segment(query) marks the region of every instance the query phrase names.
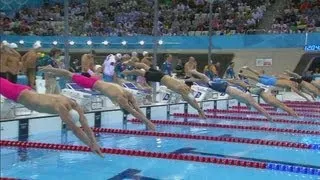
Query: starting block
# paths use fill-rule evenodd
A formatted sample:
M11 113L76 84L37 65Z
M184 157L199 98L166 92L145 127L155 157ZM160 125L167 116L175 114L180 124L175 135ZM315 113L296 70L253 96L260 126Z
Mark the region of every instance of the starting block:
M181 95L176 93L169 89L165 86L159 86L159 88L157 92L158 93L159 103L168 103L166 104L178 103L180 102L182 98Z
M105 108L107 108L107 105L113 104L110 99L105 96L99 92L95 91L93 91L90 89L83 88L78 85L74 83L67 83L66 86L66 88L62 90L62 94L66 96L75 100L79 104L87 111L94 110L99 110Z
M191 88L193 91L194 96L197 101L201 101L211 99L217 99L219 95L220 94L214 91L203 83L204 84L200 83L196 83L194 82L192 86L191 87Z
M133 94L135 98L138 102L140 104L144 104L144 105L152 103L148 101L148 96L152 95L151 94L151 92L141 89L139 89L134 83L128 82L124 82L126 83L122 83L122 86L128 91Z

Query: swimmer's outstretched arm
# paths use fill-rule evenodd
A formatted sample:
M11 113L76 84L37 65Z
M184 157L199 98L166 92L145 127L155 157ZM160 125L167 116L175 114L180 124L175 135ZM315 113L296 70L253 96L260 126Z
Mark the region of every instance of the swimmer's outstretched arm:
M208 83L210 80L206 75L195 70L190 70L189 72L190 74L200 78L201 80L202 81L206 83Z
M131 66L135 66L134 67L139 69L143 69L147 71L150 69L150 66L146 65L145 63L135 62L131 60L125 62L122 64L127 64Z
M265 116L269 121L272 121L272 118L269 113L254 100L252 96L241 91L237 89L228 87L226 90L226 93L230 95L232 97L239 100L239 101L243 102L252 106L259 112Z
M291 90L292 90L299 95L308 101L310 101L304 94L295 87L294 86L290 86Z
M291 108L287 106L275 97L270 93L266 92L262 92L260 95L260 96L265 102L274 107L283 109L285 111L290 115L293 116L298 117L297 113Z
M247 74L241 74L242 76L250 79L258 82L259 81L259 77Z
M79 119L81 126L89 139L90 139L91 144L90 146L92 150L93 151L97 154L102 157L104 157L101 151L100 152L100 147L99 147L93 132L89 126L87 119L84 114L84 112L82 108L80 108L77 104L75 105L74 105L73 109L77 111L79 115Z
M201 109L197 102L193 96L194 95L190 92L189 94L181 94L183 99L189 103L187 104L189 104L198 111L198 113L200 117L205 119L206 118L205 113Z
M259 76L262 74L257 71L247 66L245 66L241 68L249 71L253 73L258 76Z
M298 74L288 70L285 70L286 73L291 76L297 78L301 78L303 77Z
M102 154L99 147L96 143L91 141L87 134L80 128L75 125L69 112L72 108L72 105L68 103L60 101L57 98L55 102L57 102L61 104L53 103L53 96L43 94L39 94L33 91L28 90L22 91L17 101L17 103L19 103L32 110L39 112L47 113L52 114L58 114L62 120L62 121L66 123L67 125L78 138L84 143L89 146L92 150L93 151L101 156ZM81 118L81 113L79 113L79 114ZM50 105L49 107L47 106Z
M54 68L50 65L48 66L44 66L46 67L39 68L41 72L42 71L46 73L47 72L54 74L55 76L62 77L70 79L72 79L72 77L74 73L71 72L67 70L58 68Z

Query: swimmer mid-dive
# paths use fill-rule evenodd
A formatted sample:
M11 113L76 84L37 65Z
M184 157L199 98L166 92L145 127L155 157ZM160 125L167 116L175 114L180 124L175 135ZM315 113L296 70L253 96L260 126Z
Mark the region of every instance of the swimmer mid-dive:
M320 91L317 87L312 84L312 77L304 77L297 74L288 70L284 71L290 76L294 77L293 78L289 78L289 80L293 81L298 83L299 87L302 91L307 93L313 96L313 97L320 96Z
M141 76L145 77L147 82L160 82L160 83L176 93L181 95L184 100L188 102L188 104L189 104L198 111L200 117L202 118L206 118L204 113L196 101L192 93L191 94L191 90L184 82L171 77L168 75L166 75L160 71L157 70L150 67L143 63L141 63L130 61L125 62L125 63L134 67L138 69L130 70L126 70L122 72L123 74L128 75L132 75Z
M55 75L60 77L64 77L70 79L75 83L85 88L87 88L99 91L106 96L113 102L119 104L120 107L130 113L138 119L139 119L144 122L149 130L155 130L155 125L148 119L146 117L140 109L133 95L118 84L105 82L95 78L90 78L80 75L72 73L69 71L62 69L52 68L51 66L47 66L47 67L40 69L46 73L47 72L53 73Z
M93 152L103 157L100 147L97 143L93 133L88 124L85 116L83 111L78 104L74 101L66 97L61 95L45 94L40 94L36 92L30 87L18 84L14 84L5 79L0 78L0 94L9 99L23 105L27 108L41 113L58 114L61 118L66 124L81 141L90 147ZM75 110L78 114L80 119L74 119L73 116ZM83 130L74 123L78 120L79 120L83 129Z
M196 71L197 70L193 70L189 72L189 73L194 77L186 80L187 81L191 81L195 82L198 81L206 83L212 90L222 93L226 93L232 98L234 98L244 103L249 107L252 106L262 114L270 121L272 121L272 118L266 110L257 103L251 95L246 93L242 91L237 88L230 86L230 84L225 80L219 78L215 78L211 81L206 75Z
M287 106L270 93L267 89L259 87L254 85L250 85L242 81L242 80L231 79L226 81L230 82L229 83L237 85L245 89L249 92L256 95L260 96L266 103L274 107L282 109L292 116L298 117L296 116L298 116L296 112L291 108Z
M242 69L248 70L249 71L253 73L254 75L245 74L241 74L242 76L258 82L265 85L270 86L275 86L285 88L289 88L299 95L304 98L308 101L310 101L302 92L298 90L298 84L285 78L278 78L274 76L272 76L266 75L250 68L246 66L245 65Z

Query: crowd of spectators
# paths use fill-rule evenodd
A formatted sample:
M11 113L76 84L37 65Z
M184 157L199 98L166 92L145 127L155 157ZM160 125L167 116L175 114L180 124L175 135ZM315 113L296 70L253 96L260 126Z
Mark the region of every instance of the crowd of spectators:
M271 30L268 32L273 33L299 33L319 31L320 25L320 1L318 0L306 0L302 1L298 0L288 0L286 8L285 8L281 14L281 16L275 18Z
M209 21L209 3L205 0L160 0L159 11L158 29L159 35L169 36L176 35L207 35L209 28L209 23L212 23L213 29L217 35L242 34L257 28L267 9L273 4L275 0L237 0L229 1L225 0L213 2L213 18ZM103 6L99 5L88 4L90 1L83 3L72 2L69 7L69 21L71 34L77 36L120 36L149 35L153 34L154 1L150 0L131 0L125 1L111 0ZM12 16L1 13L0 18L0 23L4 34L35 35L47 36L52 35L61 35L64 30L64 13L62 4L45 4L39 8L25 8L21 9ZM319 0L315 3L301 3L294 0L290 0L290 6L284 10L284 15L275 19L275 22L269 32L275 33L284 32L292 32L312 30L319 25L319 11L318 6Z

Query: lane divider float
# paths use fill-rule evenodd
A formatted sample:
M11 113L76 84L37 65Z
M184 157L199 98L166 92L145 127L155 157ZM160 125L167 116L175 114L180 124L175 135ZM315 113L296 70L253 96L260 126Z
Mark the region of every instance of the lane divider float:
M173 133L161 132L147 131L129 130L119 129L99 128L92 128L93 131L97 133L105 133L122 134L126 134L144 136L166 137L171 138L189 139L198 140L216 141L234 143L248 144L261 145L270 146L281 147L290 148L303 149L320 150L320 146L316 145L303 143L299 143L284 141L266 140L235 137L230 137L208 136L201 135L183 134ZM142 123L142 121L134 119L132 120L128 120L129 122L138 123ZM163 121L157 120L153 120L153 123L158 124ZM172 122L168 122L168 124L172 124Z
M245 114L260 114L259 112L246 110L244 111L243 109L242 111L238 110L229 110L213 109L207 109L203 111L206 111L204 112L215 113L228 113ZM320 117L320 115L309 114L305 113L298 113L299 116L309 117L313 118L317 118ZM290 116L290 115L286 113L274 112L269 112L270 115L277 115L286 116Z
M234 125L218 124L208 123L188 122L184 122L165 120L151 120L152 122L156 124L173 125L193 126L205 127L218 128L238 129L245 130L259 131L272 132L277 132L286 133L299 134L318 135L320 135L320 131L306 130L291 129L279 128L266 127L256 126L248 126ZM189 117L191 116L186 116Z
M319 108L317 109L313 108L315 109L311 109L297 108L293 108L294 111L303 112L307 112L320 113L320 109ZM249 109L245 106L233 106L230 108L235 109L239 109L244 110ZM275 111L276 108L272 106L264 106L265 109L269 111Z
M221 119L225 119L229 121L255 121L268 122L270 121L265 118L247 117L232 116L218 115L206 115L207 118ZM278 123L297 124L316 125L320 125L320 122L318 121L309 121L295 120L279 119L275 119L272 121ZM185 117L200 118L198 114L189 114L179 113L175 113L171 116L180 117Z
M260 162L247 160L243 160L227 158L207 157L191 155L168 153L155 152L136 150L121 149L109 148L101 148L102 152L107 154L122 155L131 156L144 157L164 159L186 161L188 161L204 163L217 164L235 166L250 168L263 169L283 171L305 174L312 175L320 176L320 168L310 168L302 166L294 166L283 164L272 163L264 162ZM12 147L29 148L47 149L63 151L89 152L90 152L90 148L86 146L56 144L48 143L31 142L15 141L10 141L0 140L0 146Z

